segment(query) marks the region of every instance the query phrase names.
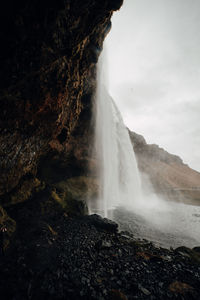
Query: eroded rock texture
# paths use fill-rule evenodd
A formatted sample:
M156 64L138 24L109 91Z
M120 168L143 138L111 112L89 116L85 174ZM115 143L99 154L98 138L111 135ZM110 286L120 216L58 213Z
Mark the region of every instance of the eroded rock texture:
M0 55L1 65L0 72L1 76L0 87L0 174L0 196L11 192L30 177L34 177L38 168L38 162L52 150L57 154L56 158L59 162L60 154L64 158L70 144L70 138L77 125L80 115L84 118L84 114L89 115L91 108L91 101L95 88L95 67L102 47L103 41L111 26L110 19L113 11L119 9L122 4L123 0L79 0L39 1L35 0L29 1L20 1L8 0L5 6L1 8L1 29L0 38L1 42Z

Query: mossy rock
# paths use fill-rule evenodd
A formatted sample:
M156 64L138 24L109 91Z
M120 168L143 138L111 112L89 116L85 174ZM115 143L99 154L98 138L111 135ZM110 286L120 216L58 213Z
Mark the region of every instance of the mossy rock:
M0 206L0 227L1 233L3 236L2 238L0 247L3 248L4 252L6 250L15 231L16 229L16 223L13 219L8 216L6 211ZM6 229L6 232L3 234L2 232L2 228Z
M52 198L60 204L67 214L67 215L72 217L77 216L81 216L86 215L88 214L88 210L87 205L85 200L82 200L73 198L73 195L68 194L60 197L55 191L52 191L51 196L52 194Z
M34 192L38 192L44 188L44 185L36 178L32 178L28 179L22 180L22 182L12 191L8 194L4 196L1 200L1 205L2 203L3 207L8 207L8 206L17 204L25 201L29 199Z
M89 177L79 176L81 177L73 177L65 181L62 181L58 183L54 184L54 189L52 192L52 196L65 210L68 215L73 216L77 216L89 214L88 213L87 201L91 200L93 198L97 197L98 187L97 181L95 178Z

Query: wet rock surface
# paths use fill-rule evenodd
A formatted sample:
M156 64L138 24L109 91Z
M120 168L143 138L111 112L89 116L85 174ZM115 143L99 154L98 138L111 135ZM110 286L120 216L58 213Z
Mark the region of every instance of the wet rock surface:
M118 233L116 223L95 215L73 218L68 217L62 208L56 207L48 210L45 201L40 200L40 204L35 201L27 201L26 205L18 204L14 210L10 209L9 214L16 219L18 226L16 235L11 247L1 259L0 264L0 291L1 299L134 299L200 299L200 266L199 261L194 259L195 255L199 257L199 248L197 247L192 250L184 247L175 251L156 247L150 242L137 240L127 232Z
M45 1L39 2L35 0L17 3L13 0L9 0L5 3L2 3L0 13L1 32L0 36L1 40L0 57L1 66L0 73L1 78L0 85L0 101L1 105L0 116L0 168L1 172L0 183L0 195L7 194L19 185L21 186L25 176L35 176L41 159L52 151L62 152L61 159L70 147L72 137L78 126L80 128L85 111L90 111L92 106L92 98L96 85L96 64L103 45L103 41L112 26L110 21L113 11L119 9L122 4L123 0L104 0L100 2L96 0L73 0Z

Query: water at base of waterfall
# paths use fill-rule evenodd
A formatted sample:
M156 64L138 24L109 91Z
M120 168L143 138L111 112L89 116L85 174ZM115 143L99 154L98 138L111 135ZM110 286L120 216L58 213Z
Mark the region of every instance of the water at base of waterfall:
M148 215L143 215L133 211L128 211L124 208L117 209L112 213L113 218L119 225L119 229L123 231L127 231L133 234L136 239L145 239L153 242L157 245L163 247L169 248L171 247L175 248L180 246L184 246L192 248L200 245L200 206L196 206L179 203L170 203L168 211L160 211L155 208L149 211Z
M163 210L158 207L153 207L148 210L148 214L144 212L131 209L127 209L124 207L119 207L108 211L108 217L118 223L120 231L124 231L132 234L135 239L146 240L154 242L157 246L166 248L184 246L192 248L200 245L200 206L187 205L180 203L172 202L168 205L168 209ZM92 212L103 216L103 212L99 210L94 210Z

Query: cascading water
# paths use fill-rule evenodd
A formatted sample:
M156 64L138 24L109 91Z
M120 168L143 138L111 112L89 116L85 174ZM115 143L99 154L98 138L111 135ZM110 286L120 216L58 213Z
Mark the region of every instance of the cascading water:
M135 203L141 201L141 182L138 170L136 159L127 129L124 124L121 115L112 99L107 91L103 61L103 54L102 52L98 65L97 88L95 110L95 118L96 122L95 133L95 147L97 156L99 163L99 175L100 181L99 196L95 207L98 212L106 217L111 215L109 213L115 208L121 206L127 207L131 206Z
M135 236L149 239L165 247L185 245L191 247L198 246L200 225L200 207L180 205L176 203L170 204L159 197L151 190L151 186L149 181L143 179L143 189L134 152L127 129L124 124L121 115L112 99L107 91L106 82L106 75L103 63L104 57L103 52L99 60L97 81L98 83L94 110L95 126L95 153L98 161L99 169L98 180L99 178L99 194L98 199L90 201L89 208L91 214L95 212L118 222L122 230L128 230L134 233Z

